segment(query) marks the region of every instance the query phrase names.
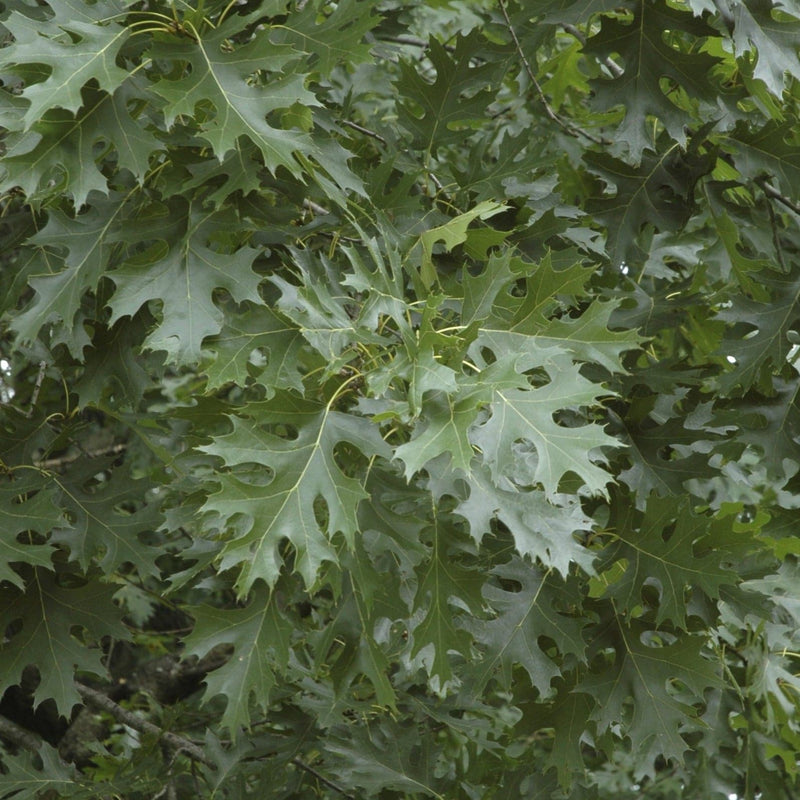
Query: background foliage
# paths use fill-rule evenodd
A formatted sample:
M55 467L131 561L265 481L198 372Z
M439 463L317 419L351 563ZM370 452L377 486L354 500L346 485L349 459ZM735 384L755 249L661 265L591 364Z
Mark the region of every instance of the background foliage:
M2 419L0 426L0 727L4 797L25 798L651 798L797 798L800 742L799 375L800 311L800 4L794 0L457 0L422 3L396 0L174 0L9 0L2 13Z

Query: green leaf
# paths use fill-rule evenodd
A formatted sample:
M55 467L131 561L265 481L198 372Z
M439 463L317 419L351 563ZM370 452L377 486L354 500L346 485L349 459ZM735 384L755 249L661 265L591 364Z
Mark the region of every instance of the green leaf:
M627 147L632 157L638 162L646 148L654 148L653 136L648 129L648 117L655 116L674 140L682 145L686 140L684 126L689 120L689 114L682 112L669 96L679 90L686 91L707 115L716 111L717 89L709 74L719 60L708 53L683 46L683 42L714 35L715 31L699 18L681 8L649 1L633 3L633 19L616 16L603 16L600 32L590 38L583 51L601 57L620 56L624 64L622 75L613 79L599 78L590 82L595 93L594 105L601 110L610 110L622 105L625 120L616 128L616 134ZM666 79L668 90L662 89L662 79Z
M384 790L416 793L441 800L443 796L434 789L439 784L436 777L434 754L427 739L421 740L413 728L404 728L388 721L383 721L365 729L346 732L331 742L330 751L339 759L339 764L334 766L335 773L349 785L361 786L370 797Z
M746 63L751 59L743 58L744 54L753 51L756 57L752 72L754 77L764 82L771 93L779 98L783 90L786 73L796 78L800 77L800 63L797 52L797 37L800 32L800 23L782 16L779 22L773 15L773 10L797 14L797 9L774 3L770 0L755 0L746 4L730 4L730 13L733 19L732 37L738 61Z
M463 171L459 170L455 174L461 187L474 193L479 202L498 198L533 197L539 198L538 189L550 196L554 190L548 176L534 181L531 176L551 165L552 157L545 142L533 142L526 134L515 137L506 135L498 145L495 152L491 141L486 139L479 141L470 154L468 162Z
M482 299L482 317L490 303L495 302L494 312L481 326L469 352L478 360L481 348L489 347L498 359L511 353L525 354L518 362L527 369L538 367L550 357L548 351L552 347L571 353L576 360L599 363L610 372L623 372L622 353L638 347L641 341L634 331L612 331L608 328L616 304L595 301L578 317L563 315L553 318L566 304L564 300L582 296L591 270L578 261L565 269L557 269L552 262L552 256L549 252L531 274L531 264L514 259L513 272L526 273L526 293L522 299L500 292L500 279L490 285L491 298ZM491 259L485 275L465 282L465 321L475 315L470 305L476 302L466 294L475 292L484 280L489 281ZM509 276L510 285L514 276Z
M558 776L559 785L563 788L571 786L575 777L584 773L585 769L581 737L588 726L590 716L594 705L592 699L583 693L561 691L553 705L547 709L544 717L537 716L537 723L542 728L552 728L554 732L553 745L546 762L549 769L554 767Z
M373 686L376 704L396 710L397 696L389 677L390 661L384 649L375 639L376 620L372 610L377 605L381 612L386 611L397 598L391 596L393 587L387 587L385 577L378 574L372 565L364 566L366 555L357 551L359 563L353 567L354 580L347 581L343 591L343 597L316 643L318 655L318 667L324 666L330 669L337 698L345 698L347 692L363 690L360 677L365 675ZM400 603L400 618L405 616L406 608ZM331 650L338 651L335 656L331 656Z
M203 699L206 703L218 695L225 696L227 704L220 723L235 735L242 726L249 727L252 706L264 713L268 712L270 695L280 675L287 668L290 651L292 625L279 610L275 592L267 591L261 583L254 586L248 606L234 610L224 610L207 606L195 606L190 609L195 621L191 634L185 638L186 650L183 657L196 656L202 658L215 648L231 644L233 652L225 664L211 672L206 678L206 690Z
M46 226L29 242L37 248L36 270L29 283L37 292L31 303L12 321L12 327L22 341L33 341L43 326L52 322L61 322L70 330L80 307L85 293L95 288L104 272L117 236L124 206L115 198L111 201L95 201L89 210L75 217L70 217L57 210L51 210ZM61 268L54 271L54 264Z
M213 355L213 361L205 368L209 389L219 388L231 382L244 387L253 380L267 387L270 392L281 389L291 389L302 391L302 377L299 367L302 344L302 336L300 331L280 317L270 307L247 304L243 313L228 312L225 326L218 335L205 339L204 349Z
M591 674L576 687L575 691L590 695L596 703L592 716L600 733L619 722L625 735L630 738L632 750L638 761L634 774L639 777L652 771L652 760L658 755L682 763L689 744L682 738L681 733L702 729L694 704L702 703L705 690L722 685L717 666L702 655L703 638L687 636L671 644L658 642L658 633L649 631L640 623L627 628L620 624L616 633L616 660L612 667L598 674ZM631 700L632 706L630 713L625 708ZM681 693L671 687L682 686Z
M642 506L651 493L679 496L683 493L686 482L713 470L709 466L708 449L723 438L726 433L735 429L734 425L714 425L711 418L713 413L710 404L699 404L689 413L679 408L671 409L669 419L663 419L664 413L661 408L657 414L647 417L635 426L631 425L627 432L630 437L626 454L632 463L629 468L619 473L619 477L637 494L637 505Z
M529 442L535 449L536 464L532 474L533 481L542 485L549 499L558 492L560 480L568 473L573 473L581 479L590 493L605 494L610 475L594 462L604 458L599 448L618 447L617 441L603 432L603 428L595 423L573 426L558 424L553 416L566 409L597 404L603 388L583 378L577 366L555 348L544 352L543 367L550 382L536 388L510 388L496 391L489 405L491 417L476 427L471 435L471 441L481 449L483 462L490 468L495 484L504 478L524 480L527 476L521 470L513 443L518 441Z
M234 531L222 552L222 568L240 567L237 590L243 597L259 578L272 587L278 577L281 560L278 548L286 538L295 548L294 566L309 587L314 584L323 561L338 561L330 540L339 531L351 545L358 527L356 516L359 503L367 494L362 483L346 474L338 464L335 452L342 442L352 442L365 456L390 455L390 450L371 426L363 419L280 394L270 401L251 405L242 411L251 418L234 417L232 434L216 437L212 444L199 447L201 451L221 457L226 465L257 464L270 470L271 480L265 484L263 468L242 478L222 473L218 478L219 490L208 498L202 510L215 513L234 524ZM290 438L269 432L268 425L290 422L297 434ZM236 518L240 516L245 517L237 527Z
M476 668L475 687L479 692L496 673L504 688L510 688L514 666L519 665L527 672L532 685L544 696L551 694L551 682L561 674L557 661L546 653L540 645L540 637L547 637L555 643L561 657L571 655L583 660L585 644L581 636L582 621L565 613L574 600L574 596L562 582L553 575L552 570L543 571L517 558L495 569L494 574L501 584L510 588L487 584L483 593L494 615L489 621L471 620L469 627L475 638L485 649L484 658Z
M138 798L192 792L220 798L369 797L569 800L723 800L800 796L798 579L800 264L798 0L542 0L538 1L198 0L8 0L0 14L0 299L0 688L3 716L28 733L46 735L42 761L3 755L3 795ZM73 719L76 677L159 730L143 735L84 711ZM56 760L54 746L79 766L75 777Z
M491 479L487 469L478 465L476 459L469 474L469 499L458 504L455 511L469 522L471 536L479 543L492 529L492 520L497 519L509 529L518 552L557 570L565 577L573 563L578 564L587 572L593 572L593 555L576 540L575 533L592 529L592 520L583 513L579 503L571 495L556 495L550 503L542 490L519 490L508 478L502 478L496 486Z
M496 68L492 64L472 65L471 60L477 53L481 53L484 43L478 31L473 31L469 36L457 36L455 48L451 56L442 44L432 36L429 41L429 57L436 72L435 82L431 83L421 76L416 66L406 61L400 61L400 77L397 83L402 99L398 106L399 122L413 137L413 146L436 155L439 147L460 141L467 130L483 117L492 96L485 88Z
M420 274L424 287L429 290L436 279L435 269L433 263L433 248L436 243L443 242L445 247L449 251L458 245L466 242L469 234L467 230L470 223L477 219L484 220L496 215L505 209L505 205L492 201L482 201L472 209L451 219L447 223L428 230L421 234L418 241L422 251Z
M338 2L330 13L320 14L323 4L317 1L301 6L290 14L285 23L274 26L269 39L276 44L289 44L308 54L307 68L325 77L329 76L336 66L342 63L360 64L369 60L370 45L364 43L365 36L378 22L378 18L372 14L372 4L363 0L345 0Z
M717 549L700 557L697 552L703 549L702 538L708 533L710 521L706 516L694 514L685 500L650 495L642 520L624 495L617 500L610 525L615 538L602 553L598 571L604 571L621 560L625 565L624 572L607 587L606 595L615 599L620 609L630 612L645 602L643 592L647 586L658 593L658 607L655 615L656 625L668 620L675 625L686 628L687 588L701 591L714 600L718 597L721 585L737 583L737 575L721 565L724 554Z
M274 173L281 166L297 177L302 171L294 156L296 152L313 155L314 149L307 135L298 131L280 129L266 119L269 113L299 103L309 106L318 104L316 98L305 88L303 75L281 71L298 58L299 53L289 46L270 41L269 29L257 28L247 43L238 44L234 37L242 31L243 19L233 14L225 23L193 40L158 36L151 50L151 58L175 65L176 74L188 73L177 79L163 77L152 89L167 101L164 111L167 126L172 126L179 116L184 115L197 121L202 138L210 144L216 156L221 160L231 149L237 149L239 137L246 137L259 148L266 166ZM261 70L269 73L268 81L250 80ZM206 104L214 108L211 114L205 110Z
M717 318L731 324L720 348L720 354L732 365L720 378L720 384L724 391L729 392L739 386L745 390L760 380L763 370L770 368L775 369L785 362L792 345L789 339L789 331L796 323L800 314L798 303L800 296L800 274L783 274L772 271L760 276L759 282L763 290L769 291L769 299L766 303L741 294L732 299L729 305L718 313Z
M129 35L129 31L113 22L105 25L74 19L57 14L54 19L43 26L40 21L14 10L3 23L15 39L12 45L0 50L0 69L5 70L31 62L31 54L35 54L35 62L46 67L49 75L44 80L28 84L21 95L29 104L21 122L27 130L51 108L61 108L76 113L82 104L81 89L91 81L96 81L100 89L112 94L128 76L128 72L117 65L121 50ZM113 13L108 4L100 3L97 9Z
M82 701L72 681L76 671L102 676L106 674L99 645L90 648L72 632L80 632L96 643L104 636L127 640L129 634L121 621L121 614L111 600L116 587L99 583L90 583L74 588L61 586L49 572L36 571L29 582L25 593L10 588L0 589L0 623L5 631L13 624L13 633L0 647L0 693L19 682L24 668L30 665L36 666L41 679L34 693L34 705L52 697L60 714L69 716L74 705Z
M431 551L428 560L418 567L419 582L414 602L416 610L425 610L424 615L414 628L412 657L420 653L430 675L435 676L443 686L453 677L448 653L454 651L468 658L472 640L466 629L457 625L456 616L453 609L455 605L469 609L473 615L481 615L485 603L479 593L484 580L479 571L461 565L458 561L458 544L436 514L430 535L431 541Z
M202 356L202 344L205 337L220 333L225 317L212 298L216 289L225 289L236 302L250 301L260 303L258 288L261 279L251 268L258 251L245 245L230 253L208 247L236 220L231 214L223 212L205 212L179 201L168 206L154 205L147 208L145 213L130 223L125 238L152 243L144 251L134 255L122 266L109 274L116 288L109 302L112 324L123 317L135 315L142 306L153 300L161 300L161 320L143 343L148 349L165 351L171 363L199 362Z
M146 391L155 387L151 371L146 368L160 361L159 357L143 358L136 353L150 322L148 314L140 314L132 319L122 320L110 330L96 330L92 346L85 354L84 372L74 386L82 406L103 406L106 402L115 407L136 408Z
M457 376L457 391L451 394L440 391L427 395L424 410L410 440L395 449L395 456L404 463L406 476L410 477L435 458L445 453L449 454L454 468L469 473L474 452L470 431L480 412L481 407L491 399L497 390L527 384L525 378L517 373L515 359L506 359L484 369L475 377Z
M107 157L107 152L99 150L99 145L106 143L113 146L118 166L128 170L140 180L148 170L150 156L163 146L140 121L131 115L128 107L144 99L141 85L133 79L127 79L111 94L100 92L90 86L83 90L83 105L76 113L60 108L49 110L24 133L13 134L9 137L7 153L3 160L4 173L0 188L6 190L19 186L30 202L38 204L65 190L77 208L81 208L92 191L109 193L109 182L102 169L104 165L98 158L99 152Z
M677 230L688 220L687 175L682 174L674 146L657 155L644 154L639 165L633 166L608 154L591 152L585 155L589 168L603 179L608 191L599 196L592 196L586 207L607 229L607 251L614 265L621 267L627 262L635 263L640 260L642 251L637 245L637 239L644 224L654 225L657 230Z
M736 155L735 162L737 171L752 179L766 176L775 179L780 190L793 198L798 198L797 183L800 178L800 147L797 143L795 134L796 126L794 120L779 121L770 119L765 125L757 127L740 124L723 141Z
M94 560L98 563L106 574L114 572L123 564L133 564L142 578L160 574L154 560L159 551L145 544L138 536L152 533L160 527L162 518L153 503L138 507L151 485L146 481L133 481L127 469L116 470L99 485L91 479L108 463L89 461L72 469L65 477L54 477L59 503L69 516L70 523L61 525L52 535L52 541L67 546L71 559L76 560L85 571Z
M54 570L52 559L54 550L51 544L34 544L35 533L45 537L62 522L62 514L44 480L27 475L0 487L0 581L7 581L22 590L26 587L23 577L11 566L27 564Z
M41 797L43 792L68 792L76 786L76 775L74 770L60 759L57 750L44 742L35 755L28 753L12 756L4 754L3 759L6 771L3 777L3 798L13 796L17 800L34 800Z

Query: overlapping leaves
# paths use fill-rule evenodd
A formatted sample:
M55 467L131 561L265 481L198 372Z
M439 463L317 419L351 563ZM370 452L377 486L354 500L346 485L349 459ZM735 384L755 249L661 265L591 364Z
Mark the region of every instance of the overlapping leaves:
M78 677L130 706L124 725L100 730L74 787L49 747L32 760L2 755L9 791L79 796L88 781L125 797L206 792L189 773L197 726L207 727L202 772L214 797L466 796L751 798L797 787L796 575L799 450L797 411L798 252L797 11L792 4L652 0L424 3L319 0L185 3L48 0L7 4L3 17L2 309L0 451L0 689L24 697L35 718L72 712ZM171 693L129 697L153 651L187 679ZM144 717L188 740L172 754L132 732ZM201 703L187 697L201 680L207 685Z

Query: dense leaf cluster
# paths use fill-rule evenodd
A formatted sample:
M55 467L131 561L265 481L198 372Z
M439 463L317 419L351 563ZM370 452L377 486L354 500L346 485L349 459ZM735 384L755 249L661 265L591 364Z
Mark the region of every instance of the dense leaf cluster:
M794 0L338 0L7 0L2 15L0 386L0 730L3 798L534 798L687 800L798 797L800 737L800 408L800 60L800 5Z

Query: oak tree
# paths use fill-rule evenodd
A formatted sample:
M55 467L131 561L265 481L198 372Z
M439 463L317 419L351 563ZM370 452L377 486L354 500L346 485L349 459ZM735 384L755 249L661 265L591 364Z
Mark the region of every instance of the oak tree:
M0 796L4 798L533 798L687 800L797 797L800 792L800 364L800 2L783 0L5 0L1 14L0 309Z

